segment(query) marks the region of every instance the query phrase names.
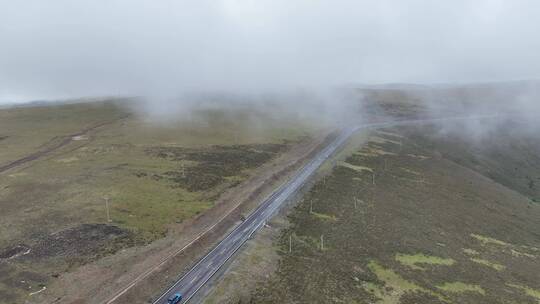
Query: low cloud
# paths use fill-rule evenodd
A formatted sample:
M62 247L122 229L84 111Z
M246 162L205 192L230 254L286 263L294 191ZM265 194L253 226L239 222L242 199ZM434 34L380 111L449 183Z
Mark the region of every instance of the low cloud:
M0 0L0 36L2 40L0 51L0 103L29 100L111 95L149 96L158 102L197 92L225 91L246 94L263 94L302 89L328 89L336 86L364 83L446 83L540 78L540 39L537 30L540 26L540 3L533 0L497 0L433 2L428 0L382 1L353 0L321 1L251 0L144 1L140 0L82 1L55 0L51 1L28 0L16 1Z

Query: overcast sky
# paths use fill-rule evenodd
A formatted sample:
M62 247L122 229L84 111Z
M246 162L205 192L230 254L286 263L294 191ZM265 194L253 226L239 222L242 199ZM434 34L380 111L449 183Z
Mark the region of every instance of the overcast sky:
M0 0L0 103L25 100L119 94L178 94L186 90L257 90L349 84L354 83L412 82L418 83L491 81L540 78L540 0L372 0L196 0L192 1L87 0Z

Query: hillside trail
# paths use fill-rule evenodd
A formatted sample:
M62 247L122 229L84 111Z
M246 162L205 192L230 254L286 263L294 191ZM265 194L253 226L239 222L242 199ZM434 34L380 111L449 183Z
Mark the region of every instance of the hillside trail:
M19 167L29 162L37 160L42 158L68 145L79 137L86 135L90 132L95 130L101 127L112 124L120 120L127 118L130 115L125 115L118 118L99 123L86 128L76 133L71 134L59 137L61 141L58 141L58 137L55 137L49 140L47 143L42 146L46 147L19 159L9 162L0 166L0 173L3 173L9 170L14 168Z

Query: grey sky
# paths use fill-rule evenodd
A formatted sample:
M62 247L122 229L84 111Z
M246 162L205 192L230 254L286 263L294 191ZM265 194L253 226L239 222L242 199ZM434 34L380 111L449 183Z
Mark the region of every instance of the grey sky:
M0 103L20 100L118 94L159 94L174 95L186 90L257 90L281 88L323 86L358 83L403 82L452 82L491 81L540 78L540 1L534 0L372 0L196 0L192 1L92 0L33 0L0 0Z

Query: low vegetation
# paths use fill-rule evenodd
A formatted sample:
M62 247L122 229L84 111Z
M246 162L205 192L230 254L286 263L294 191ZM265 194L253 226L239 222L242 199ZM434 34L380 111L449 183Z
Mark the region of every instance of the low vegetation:
M384 285L380 285L367 283L365 285L366 290L372 294L381 303L388 304L399 303L402 297L414 294L422 294L422 296L428 298L433 301L437 299L444 300L442 296L408 281L392 270L385 268L376 262L372 261L368 265L368 269L376 275L378 280L384 283Z
M484 168L474 165L474 171L452 160L471 158L466 141L454 142L451 151L455 154L450 160L440 156L446 154L446 144L438 146L424 136L416 136L426 131L412 128L387 130L337 166L329 176L315 184L289 215L290 227L282 231L282 236L278 241L280 260L275 273L265 283L259 283L248 302L257 303L536 303L540 270L538 245L540 207L530 203L527 196L505 187L474 172L483 172ZM508 165L505 155L521 152L508 147L497 159L502 169ZM485 150L474 157L489 157L491 150ZM333 220L312 213L332 215ZM530 154L526 161L535 162L536 158ZM324 251L320 245L320 238L324 236ZM512 138L505 137L503 141L512 142ZM490 163L491 169L497 163ZM532 150L536 143L531 143Z
M490 267L498 271L501 271L505 269L505 266L500 264L483 259L479 258L471 258L471 262L472 261L481 265L488 266L486 267Z
M468 284L461 282L453 282L449 283L444 283L436 287L444 292L455 293L475 292L485 296L485 290L478 285L474 285Z
M267 112L247 107L232 111L200 108L192 113L191 118L164 124L142 117L131 109L126 101L103 102L6 109L0 111L0 166L68 139L68 144L0 174L0 272L10 274L0 276L0 302L24 302L29 293L38 291L63 273L128 247L144 245L166 236L169 231L212 207L220 195L248 178L252 170L272 160L298 142L305 140L320 129L300 120L280 121ZM98 126L81 135L71 136L94 126ZM253 118L258 120L254 128Z
M540 303L540 289L534 289L526 286L515 284L508 284L508 286L514 288L518 289L522 291L527 295L534 298Z
M489 237L484 236L476 234L470 234L472 235L470 236L479 241L484 245L493 245L491 244L502 246L509 246L509 244L505 242Z
M395 259L403 265L412 268L410 269L422 270L426 270L425 266L434 265L440 265L451 266L456 262L452 259L444 258L422 254L417 254L411 255L401 254L397 253Z

